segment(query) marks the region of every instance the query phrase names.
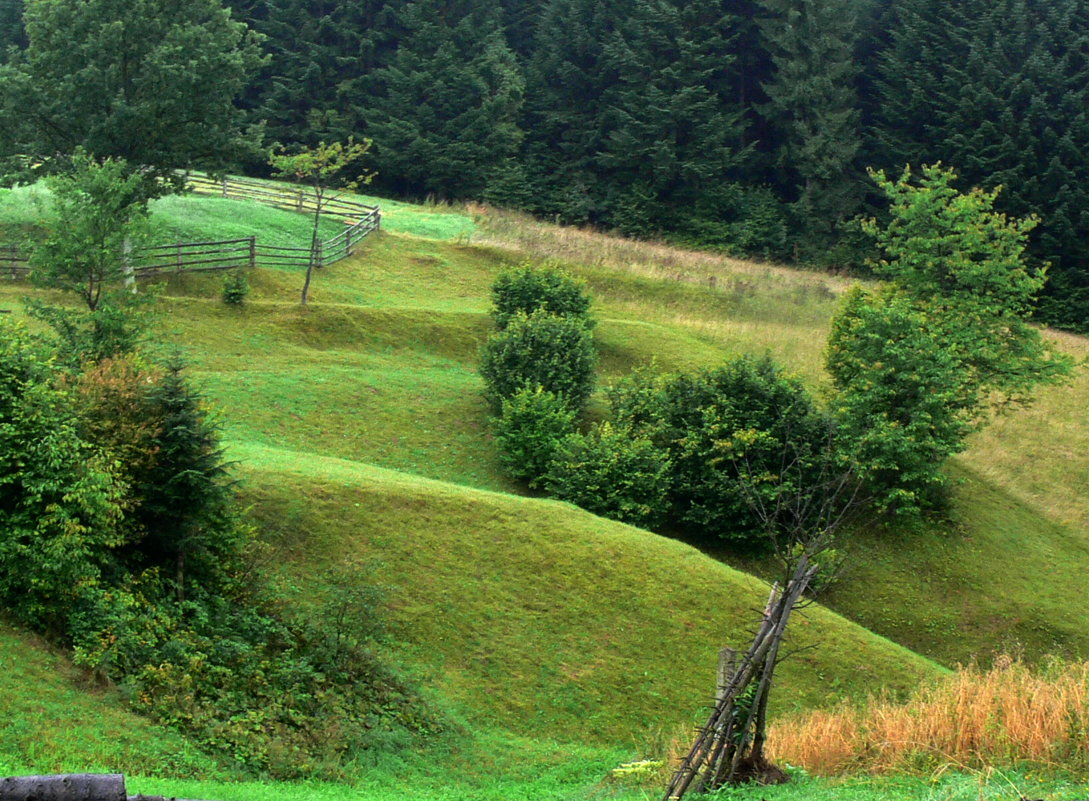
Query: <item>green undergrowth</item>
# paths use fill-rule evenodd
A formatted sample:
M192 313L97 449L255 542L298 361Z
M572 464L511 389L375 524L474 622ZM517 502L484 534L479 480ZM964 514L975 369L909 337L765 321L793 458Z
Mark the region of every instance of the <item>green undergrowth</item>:
M470 245L473 221L463 212L383 202L384 230L369 237L355 257L316 272L309 309L298 307L301 271L260 269L249 274L253 293L239 309L220 302L220 275L180 275L164 281L155 338L161 348L181 348L218 413L253 514L274 549L268 561L284 583L323 592L316 576L342 562L385 585L396 656L485 736L481 749L426 757L356 766L359 798L647 798L658 793L597 784L613 761L641 754L648 731L694 722L711 692L717 648L744 645L768 588L685 544L593 517L564 504L530 498L500 472L476 369L478 349L491 328L488 289L501 268L523 260L516 251ZM1089 599L1081 585L1088 558L1085 533L1052 522L973 464L951 468L957 481L950 520L916 532L875 529L853 535L845 577L824 599L849 618L946 665L1019 647L1030 660L1050 651L1089 657ZM721 275L713 284L632 269L604 260L565 265L586 280L595 299L601 384L652 361L665 371L711 366L740 353L769 353L812 385L822 388L821 354L840 288L815 275ZM775 696L781 713L887 687L897 692L941 671L936 665L817 607L792 623L794 646L816 645L785 661ZM310 230L303 216L224 200L192 197L165 200L158 224L197 238L231 238L239 225L259 225L261 239ZM167 784L150 781L138 791L245 801L331 794L340 785ZM966 798L969 777L957 785L916 783L902 796L808 780L751 798ZM29 770L48 763L27 739L0 737L0 763ZM0 307L19 317L26 285L1 282ZM0 237L21 224L7 195L0 194ZM14 698L30 698L38 674L12 673ZM738 567L765 574L768 566L737 555L715 553ZM519 753L541 776L518 774ZM591 400L591 418L605 413L601 393ZM154 750L166 735L147 734L141 746ZM531 739L522 743L501 732L508 728ZM1082 453L1067 456L1074 476ZM192 774L184 762L169 775Z

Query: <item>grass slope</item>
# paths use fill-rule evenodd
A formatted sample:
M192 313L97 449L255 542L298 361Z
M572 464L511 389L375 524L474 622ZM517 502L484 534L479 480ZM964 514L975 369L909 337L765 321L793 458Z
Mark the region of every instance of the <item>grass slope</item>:
M688 722L711 694L718 648L745 646L769 590L762 582L729 568L682 543L595 517L567 504L476 490L339 459L246 444L232 444L231 452L240 462L255 516L278 548L276 559L301 584L312 587L322 568L340 561L362 566L376 564L382 581L394 586L389 609L412 659L434 671L444 695L481 723L516 729L528 735L613 744L629 742L633 732ZM778 704L784 708L806 707L876 688L902 689L939 672L931 663L817 607L798 620L791 646L811 649L784 663Z
M37 639L22 635L0 623L0 776L60 772L145 772L152 766L164 775L197 778L218 778L226 774L217 764L175 735L126 710L120 694L95 688L62 657L51 652Z
M384 202L386 230L369 238L359 255L318 273L309 310L297 307L300 274L262 269L253 275L254 294L242 310L218 303L218 277L178 276L167 283L159 336L185 349L223 419L259 518L281 548L285 573L311 582L326 563L345 561L377 565L395 588L389 604L407 659L484 726L517 726L538 736L615 743L655 721L689 719L693 700L706 698L717 646L741 642L766 589L685 545L591 517L564 505L479 490L520 491L499 473L475 368L477 348L489 330L487 290L500 267L526 258L561 260L587 281L594 292L604 380L654 359L666 370L712 365L736 353L768 351L818 387L825 381L819 363L828 324L846 281L540 225L480 210L474 215ZM961 479L952 523L912 536L870 531L855 540L853 566L830 600L845 614L947 663L1017 640L1035 654L1053 650L1089 655L1089 635L1077 625L1089 615L1080 579L1086 560L1082 522L1089 507L1077 483L1087 466L1084 376L1070 387L1048 391L1034 411L1014 413L976 440L954 475ZM836 642L784 665L782 705L810 704L885 684L896 687L935 673L935 667L822 611L795 627L799 642ZM184 197L157 210L160 229L214 239L244 227L305 232L304 218L236 202ZM1039 481L1027 481L1014 436L1029 442ZM0 285L0 306L15 310L25 286ZM1048 451L1052 419L1062 420L1063 460ZM0 228L25 224L0 195ZM1084 340L1070 337L1062 345L1084 355ZM728 553L725 558L758 572L763 568Z

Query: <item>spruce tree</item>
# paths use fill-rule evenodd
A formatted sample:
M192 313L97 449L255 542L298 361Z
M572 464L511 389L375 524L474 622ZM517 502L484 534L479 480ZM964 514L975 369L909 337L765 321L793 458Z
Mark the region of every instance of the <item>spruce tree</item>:
M761 24L775 68L775 76L764 87L769 99L763 113L778 127L782 144L778 158L784 170L797 184L797 212L810 245L827 245L836 226L857 212L860 192L856 161L861 142L859 104L853 83L858 70L853 59L858 32L854 0L762 0L769 15Z
M264 37L270 60L253 86L248 101L256 119L265 125L268 138L282 144L299 144L312 147L320 142L345 139L361 130L362 122L345 98L351 86L376 65L376 45L388 32L386 4L384 0L365 0L350 3L271 0L266 3L235 3L236 12Z
M0 63L4 63L7 59L7 52L9 48L23 49L26 45L25 31L22 19L24 3L20 0L0 0Z
M164 374L149 394L150 417L159 424L153 442L155 456L153 466L140 479L135 493L143 500L136 512L145 535L137 548L144 565L168 568L178 600L184 600L187 580L220 571L220 557L237 552L237 527L229 512L231 496L228 469L215 424L210 420L200 395L189 384L183 373L184 364L177 357L166 364Z
M738 176L746 151L746 122L739 99L744 93L738 65L740 16L709 0L680 4L662 0L599 3L586 0L553 0L544 8L537 34L537 51L527 67L529 155L530 171L544 187L554 210L571 221L588 220L608 223L633 233L647 233L676 226L679 211L702 193Z
M397 46L387 62L354 87L352 98L372 137L379 184L399 194L419 196L434 194L445 198L480 197L493 177L497 166L514 154L523 136L516 122L523 98L524 85L517 63L504 39L498 8L466 0L415 0L393 10L392 20L398 31Z
M1051 262L1053 284L1043 305L1045 320L1076 328L1086 328L1089 315L1084 289L1089 283L1089 221L1082 210L1089 207L1089 91L1089 5L1083 0L1002 0L993 4L974 0L952 6L932 0L898 0L893 31L881 64L882 112L877 137L883 142L881 163L889 166L940 160L961 170L965 186L1004 187L999 206L1013 215L1039 214L1043 221L1030 243L1030 254L1038 263Z

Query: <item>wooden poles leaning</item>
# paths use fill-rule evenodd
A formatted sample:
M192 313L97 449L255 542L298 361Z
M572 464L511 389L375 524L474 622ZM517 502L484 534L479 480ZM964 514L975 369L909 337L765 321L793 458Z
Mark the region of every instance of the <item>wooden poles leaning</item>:
M770 783L783 777L782 772L768 763L764 754L767 699L771 688L779 650L791 613L820 568L802 555L784 589L773 585L760 625L749 648L727 678L727 670L720 668L720 688L715 707L706 724L698 732L695 742L675 773L662 801L680 801L689 790L699 793L727 784L754 778Z

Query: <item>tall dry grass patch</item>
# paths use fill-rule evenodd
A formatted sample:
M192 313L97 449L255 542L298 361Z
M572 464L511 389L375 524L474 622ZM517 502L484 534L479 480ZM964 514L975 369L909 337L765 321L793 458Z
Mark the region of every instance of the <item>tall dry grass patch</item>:
M1067 768L1089 764L1089 662L1052 664L1036 672L1015 659L1003 657L987 672L971 666L936 684L921 689L904 704L874 697L860 705L847 704L833 711L817 711L775 723L768 736L774 759L798 765L825 776L857 772L886 772L948 764L974 767L1025 762Z
M802 271L756 261L738 259L708 252L689 250L664 243L630 239L587 228L563 226L538 221L527 215L495 209L477 204L470 204L466 207L478 227L473 237L476 242L517 249L536 259L619 269L650 279L682 281L707 285L728 278L748 277L790 286L821 285L838 294L851 285L850 279Z

